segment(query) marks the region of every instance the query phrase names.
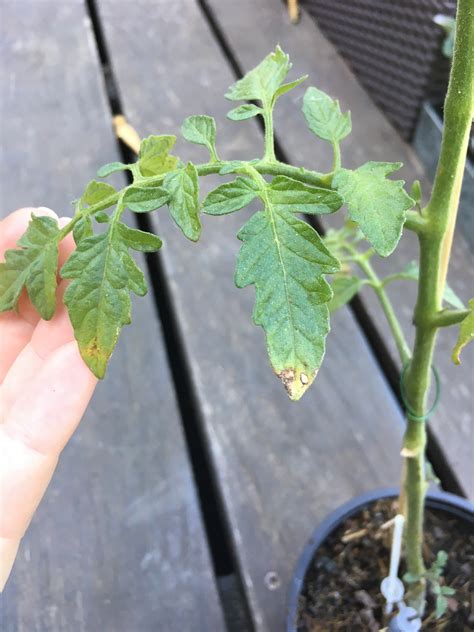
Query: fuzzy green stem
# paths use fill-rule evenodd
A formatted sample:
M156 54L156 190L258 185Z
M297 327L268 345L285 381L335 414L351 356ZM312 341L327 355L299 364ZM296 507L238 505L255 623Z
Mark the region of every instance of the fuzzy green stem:
M442 311L442 301L464 169L473 110L473 87L474 5L473 0L459 0L457 11L455 46L450 78L444 109L444 124L442 145L431 198L423 214L426 223L423 231L418 233L420 248L420 267L418 291L414 322L416 329L415 343L410 367L406 377L405 389L407 400L417 416L423 416L429 387L433 353L438 325L437 319ZM426 438L426 423L408 416L403 451L406 461L404 487L406 503L406 552L408 572L418 575L424 574L424 564L422 552L423 534L423 513L426 488L426 480L424 467ZM421 581L416 588L412 604L420 613L424 606L424 586Z
M264 161L272 162L276 162L274 143L273 116L272 107L265 107L263 115L265 132L264 142L265 144L264 157Z
M380 279L369 261L367 256L358 254L356 250L352 246L346 245L350 251L354 255L353 259L364 273L369 281L371 286L374 290L380 303L385 315L398 350L402 363L405 364L410 358L410 351L401 326L396 315L392 304L384 288L384 282Z
M330 188L331 174L325 174L286 164L278 161L270 162L263 160L253 164L253 168L260 174L274 176L283 175L316 187ZM156 176L148 177L129 185L120 191L105 198L96 204L84 208L75 214L71 221L58 233L58 241L61 241L66 235L70 233L79 220L83 217L88 215L92 215L100 211L105 210L115 205L128 188L141 185L146 186L159 184L163 181L166 174ZM195 165L199 176L203 176L217 174L224 167L231 163L228 161L219 161ZM245 165L244 161L241 165Z
M339 142L335 141L333 143L332 141L333 153L333 164L332 171L334 172L341 168L341 155Z

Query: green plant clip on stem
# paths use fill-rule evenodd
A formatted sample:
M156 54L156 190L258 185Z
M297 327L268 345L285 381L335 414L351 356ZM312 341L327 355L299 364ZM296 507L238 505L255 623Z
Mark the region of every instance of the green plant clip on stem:
M435 412L440 402L441 390L441 385L439 373L434 365L431 367L434 378L435 386L435 397L432 405L427 412L420 415L417 414L410 404L406 396L405 379L408 370L410 366L410 362L406 362L403 368L400 377L400 395L406 411L407 416L414 421L424 422Z

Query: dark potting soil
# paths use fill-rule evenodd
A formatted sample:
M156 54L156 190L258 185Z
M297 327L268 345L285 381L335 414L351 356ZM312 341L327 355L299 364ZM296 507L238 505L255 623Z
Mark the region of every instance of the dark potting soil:
M380 500L346 521L334 532L318 550L306 576L299 604L297 632L349 632L378 631L387 628L389 621L384 615L385 602L379 590L381 581L388 573L392 529L381 527L396 514L397 508L394 500ZM427 509L425 521L425 560L429 566L434 560L438 551L443 549L450 555L443 574L443 583L457 591L454 596L448 598L448 611L438 621L435 616L435 597L430 593L422 630L465 632L474 628L474 534L471 526L441 511ZM400 570L402 575L405 570L402 562Z

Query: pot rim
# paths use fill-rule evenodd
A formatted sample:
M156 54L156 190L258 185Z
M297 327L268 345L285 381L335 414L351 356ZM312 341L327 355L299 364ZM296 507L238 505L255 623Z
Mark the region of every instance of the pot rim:
M299 597L309 565L322 542L343 522L352 515L356 513L363 507L377 500L387 498L399 496L399 488L383 488L364 493L352 498L338 507L325 518L314 531L304 548L295 567L290 587L288 601L287 632L297 632L296 623ZM437 490L427 493L427 506L446 511L462 519L474 524L474 505L466 499L447 492Z

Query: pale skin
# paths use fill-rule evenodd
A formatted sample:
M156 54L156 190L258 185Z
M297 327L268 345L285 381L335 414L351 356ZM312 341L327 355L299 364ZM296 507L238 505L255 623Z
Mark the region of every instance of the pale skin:
M4 587L9 576L22 538L51 480L61 452L78 425L94 391L97 381L80 356L67 313L61 299L66 285L63 280L59 285L56 313L50 321L41 320L25 294L20 298L18 313L11 312L0 314L0 495L0 591ZM17 240L25 232L31 213L58 218L52 210L43 207L19 209L0 222L0 261L4 260L4 250L14 248ZM73 235L69 234L60 244L60 266L67 259L74 247ZM68 223L68 218L59 218L58 222L61 227Z

